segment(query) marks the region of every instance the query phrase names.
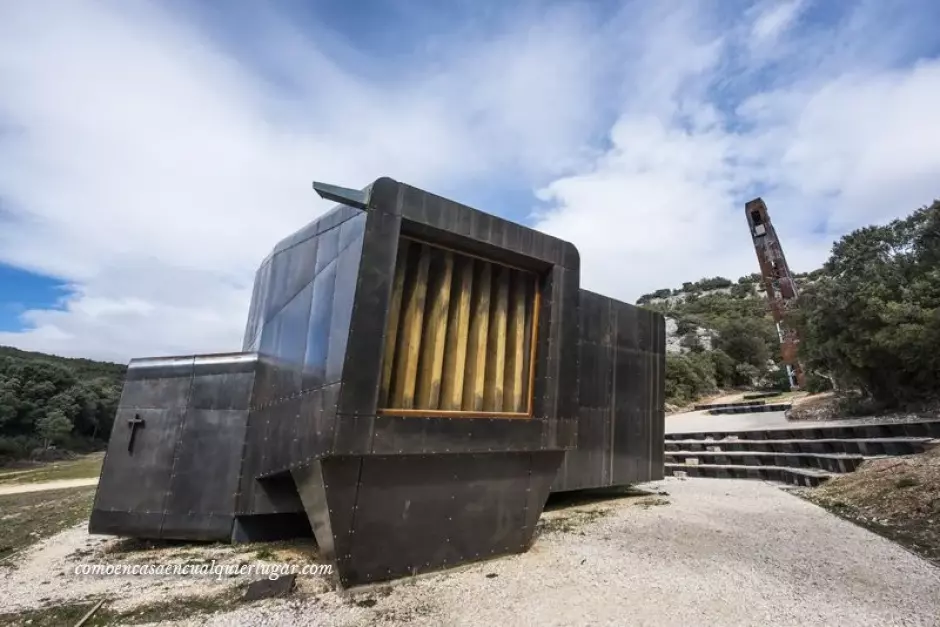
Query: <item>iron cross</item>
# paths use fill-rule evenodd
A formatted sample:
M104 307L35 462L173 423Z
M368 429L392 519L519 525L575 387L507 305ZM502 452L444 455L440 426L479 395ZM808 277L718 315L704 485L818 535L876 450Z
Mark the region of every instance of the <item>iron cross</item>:
M135 416L127 421L130 429L130 435L128 443L128 452L132 454L136 434L138 427L145 427L145 419L140 418L139 414L135 414Z

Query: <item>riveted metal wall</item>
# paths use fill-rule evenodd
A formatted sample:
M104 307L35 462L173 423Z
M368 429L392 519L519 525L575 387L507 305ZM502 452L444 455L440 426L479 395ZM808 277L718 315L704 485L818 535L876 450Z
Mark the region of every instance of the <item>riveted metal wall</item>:
M257 320L248 321L258 327L258 344L261 355L248 423L245 456L239 477L239 514L266 514L303 511L290 472L291 467L319 457L332 450L337 413L337 406L363 248L367 214L342 205L279 244L265 263L271 270L259 269L251 309L259 311ZM254 334L249 326L246 337Z
M164 537L184 539L228 539L234 520L238 473L242 458L245 430L257 359L255 353L135 360L130 365L97 490L89 530L98 533L119 533L144 537Z
M664 326L662 317L579 290L580 260L573 245L395 181L380 178L364 192L358 209L341 205L278 244L258 270L243 342L252 355L210 360L200 356L131 366L92 518L93 529L113 533L218 539L241 517L232 537L250 538L279 522L296 529L297 513L304 513L323 550L334 555L344 584L363 583L526 548L562 460L568 460L555 489L617 484L656 478L662 474L662 389ZM403 415L378 411L386 328L397 255L404 236L535 273L539 291L531 416L495 417L480 413ZM142 446L136 457L118 454L134 431ZM400 547L389 552L389 537Z
M665 329L664 319L661 315L581 289L580 296L580 335L581 377L579 389L580 410L577 435L577 449L568 452L552 487L552 492L629 484L663 478Z

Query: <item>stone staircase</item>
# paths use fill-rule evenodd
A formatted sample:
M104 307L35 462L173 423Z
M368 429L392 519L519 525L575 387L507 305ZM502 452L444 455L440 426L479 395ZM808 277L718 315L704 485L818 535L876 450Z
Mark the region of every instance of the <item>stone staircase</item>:
M808 424L770 429L699 433L667 433L665 441L665 475L677 476L759 479L813 487L838 474L852 472L867 458L913 454L924 451L940 434L940 419L900 422L864 421Z

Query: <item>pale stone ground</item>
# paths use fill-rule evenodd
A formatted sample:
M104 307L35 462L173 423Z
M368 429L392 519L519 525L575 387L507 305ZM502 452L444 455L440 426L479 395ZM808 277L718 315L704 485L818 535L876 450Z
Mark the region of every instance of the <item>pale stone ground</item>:
M88 486L96 485L98 482L98 477L93 478L87 478L58 480L36 483L0 486L0 496L5 495L25 493Z
M543 532L529 552L374 589L337 593L319 576L302 579L293 598L240 605L223 612L164 625L203 627L230 625L531 625L720 625L841 625L940 625L940 570L891 542L833 516L774 485L753 481L672 478L643 487L668 494L600 501L547 512L542 519ZM99 579L63 574L79 563L115 560L102 552L115 541L92 537L77 527L39 545L27 553L16 570L0 571L0 612L105 593L123 607L140 602L214 592L233 584L191 579ZM214 550L219 559L231 559L231 548L200 549L205 557Z

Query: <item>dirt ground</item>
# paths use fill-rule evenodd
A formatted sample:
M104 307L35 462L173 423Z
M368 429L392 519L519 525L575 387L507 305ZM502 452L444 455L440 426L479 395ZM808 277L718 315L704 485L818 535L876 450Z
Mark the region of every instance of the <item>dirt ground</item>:
M298 577L297 588L289 598L247 602L243 598L245 581L236 578L128 576L77 576L76 565L172 562L312 560L317 556L313 546L154 544L89 535L82 523L35 544L12 565L0 568L0 625L73 625L100 601L105 602L85 625L157 625L181 627L210 627L236 625L310 625L334 627L411 624L433 626L533 625L538 627L579 625L718 626L869 625L940 625L940 569L877 536L775 486L757 481L669 479L644 486L647 492L610 498L554 503L540 520L537 540L528 552L473 564L453 570L351 591L338 590L323 576Z
M916 553L940 565L940 443L927 452L917 455L868 460L856 472L835 478L818 488L799 492L802 496L828 509L834 513L898 542Z
M31 545L59 533L65 529L86 520L90 514L94 488L86 487L57 490L34 491L0 496L0 565L7 563L17 554Z

